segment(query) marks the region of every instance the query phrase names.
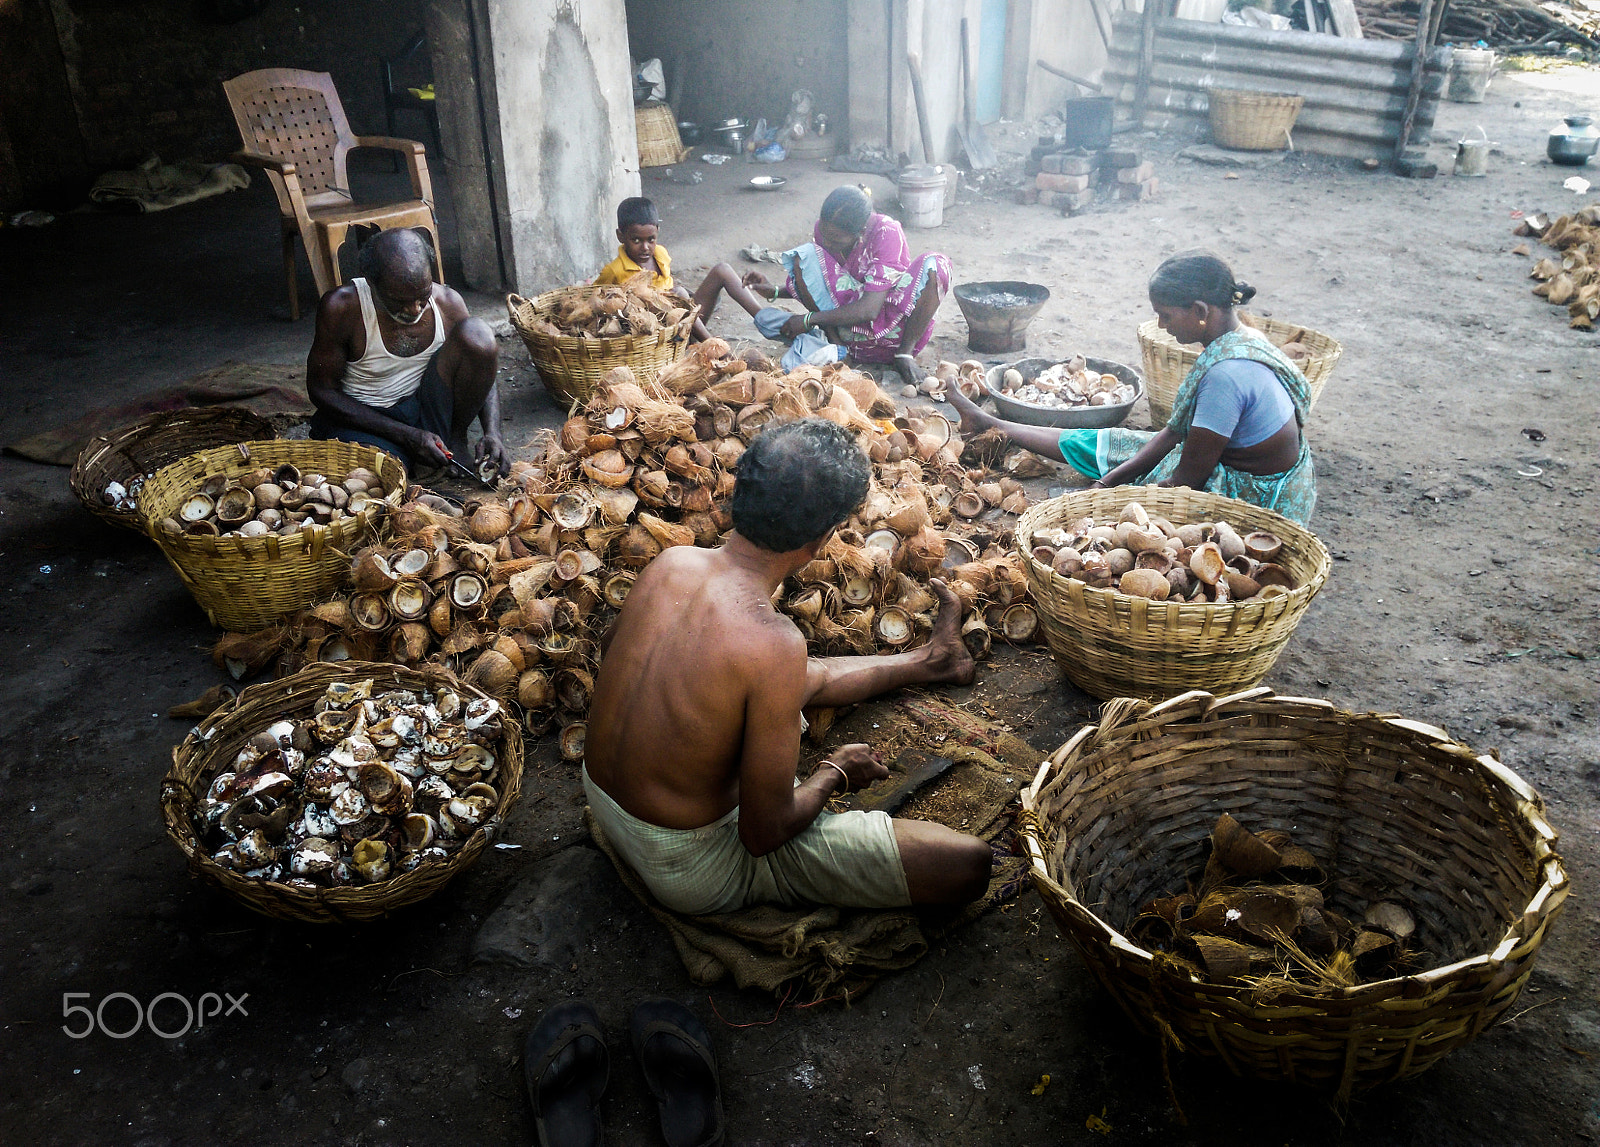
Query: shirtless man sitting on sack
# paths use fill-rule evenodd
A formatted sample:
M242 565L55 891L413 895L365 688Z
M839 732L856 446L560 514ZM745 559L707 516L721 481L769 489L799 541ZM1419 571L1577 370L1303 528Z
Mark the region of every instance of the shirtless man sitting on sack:
M496 387L498 344L487 323L470 317L460 294L432 280L433 250L424 232L403 228L380 232L363 243L356 260L362 276L325 294L318 307L314 341L307 360L307 392L316 409L311 436L369 444L401 458L413 474L446 466L452 455L471 469L491 465L501 476L509 472L509 459L501 437L499 402ZM466 434L476 417L484 432L469 455Z
M804 636L770 601L783 579L805 565L866 496L870 464L849 433L825 419L809 418L771 427L756 438L740 461L732 504L734 532L722 548L669 547L640 574L612 631L591 705L583 779L591 811L614 847L666 907L690 915L726 912L757 903L882 907L965 903L983 895L989 880L992 853L987 842L934 823L889 818L884 812L823 813L828 798L889 775L866 744L847 745L797 785L803 706L845 706L907 684L972 681L975 665L959 637L960 605L941 581L931 583L942 604L931 640L921 649L893 655L808 659Z

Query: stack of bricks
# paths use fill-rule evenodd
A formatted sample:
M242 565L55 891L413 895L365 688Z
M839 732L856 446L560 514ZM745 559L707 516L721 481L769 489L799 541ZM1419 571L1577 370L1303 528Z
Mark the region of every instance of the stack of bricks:
M1113 186L1116 199L1128 201L1141 201L1151 198L1157 193L1158 183L1152 163L1148 161L1141 162L1136 152L1129 150L1108 150L1101 153L1102 163L1100 170L1102 181Z
M1094 177L1096 169L1096 156L1088 154L1057 153L1042 156L1041 169L1035 180L1039 202L1064 211L1075 211L1087 206L1095 198Z
M1151 161L1141 162L1136 152L1124 149L1108 149L1097 152L1060 152L1040 156L1034 186L1018 193L1019 202L1027 203L1038 202L1070 214L1081 210L1093 203L1097 187L1105 187L1107 196L1126 201L1143 201L1157 194L1158 184Z

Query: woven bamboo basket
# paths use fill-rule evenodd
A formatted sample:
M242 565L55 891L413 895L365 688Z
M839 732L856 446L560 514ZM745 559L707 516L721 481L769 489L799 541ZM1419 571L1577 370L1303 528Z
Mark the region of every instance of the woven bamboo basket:
M1202 353L1190 344L1181 344L1159 326L1158 320L1151 318L1137 328L1153 426L1163 427L1170 418L1174 400L1185 378ZM1330 336L1311 329L1239 312L1240 323L1262 331L1278 348L1295 341L1309 348L1311 356L1299 365L1308 382L1312 409L1342 355L1342 345Z
M627 365L641 382L654 381L662 370L682 356L687 345L698 308L691 306L686 316L671 328L664 328L653 334L593 339L565 336L555 337L533 331L529 324L535 318L549 313L556 303L575 294L585 294L593 289L588 286L575 286L548 291L530 300L513 293L506 296L509 317L524 343L544 385L558 405L565 407L586 401L593 387L613 368Z
M212 883L257 912L279 919L317 923L373 921L431 896L475 863L502 829L504 819L519 797L523 763L522 740L516 720L502 720L503 738L496 749L498 772L493 783L501 797L496 813L444 861L429 862L375 884L308 890L245 876L216 862L199 846L190 814L216 774L229 766L248 739L277 720L306 716L331 682L375 679L375 688L432 689L447 686L463 696L485 697L484 693L440 667L346 662L335 665L317 663L287 678L248 687L235 700L203 720L173 751L173 763L162 785L160 806L167 833L187 857L191 873Z
M1419 1073L1505 1015L1529 978L1537 954L1568 893L1568 881L1539 794L1508 769L1434 727L1390 715L1352 714L1319 700L1285 697L1260 689L1220 698L1198 691L1159 704L1119 699L1047 759L1023 795L1022 833L1034 883L1064 936L1138 1027L1172 1047L1224 1063L1235 1075L1302 1084L1346 1097L1358 1090ZM1332 908L1358 918L1372 900L1398 900L1413 914L1428 970L1353 987L1266 995L1248 986L1205 983L1184 960L1140 948L1123 934L1149 899L1175 891L1204 861L1208 833L1225 810L1254 830L1285 830L1331 874L1322 891Z
M670 106L663 104L636 105L635 114L640 167L654 167L674 165L684 161L693 150L684 146L677 128L676 115Z
M1304 103L1304 96L1278 93L1213 88L1208 95L1209 116L1214 142L1220 147L1244 150L1276 150L1293 148L1291 130Z
M329 440L273 440L241 443L196 453L161 469L144 484L138 500L145 531L154 539L213 624L234 632L255 632L331 593L348 571L351 551L380 537L387 526L384 510L397 504L404 492L405 469L395 457L369 446ZM305 471L341 475L362 466L379 474L388 492L381 505L321 527L311 525L294 535L247 538L168 534L158 526L209 475L222 474L235 479L260 466L277 466L287 462Z
M1128 696L1157 699L1200 688L1226 693L1256 685L1268 673L1332 569L1328 551L1314 534L1285 517L1241 501L1182 487L1123 487L1075 492L1037 504L1022 515L1013 532L1051 653L1066 676L1081 689L1099 698ZM1284 552L1275 560L1289 569L1298 587L1281 597L1224 604L1160 602L1095 587L1060 574L1032 556L1034 531L1063 526L1087 515L1115 520L1129 502L1139 501L1151 516L1165 517L1174 524L1227 520L1240 534L1267 529L1284 541Z
M105 504L102 496L109 483L152 474L164 466L196 452L238 442L268 438L274 433L268 420L242 407L211 406L152 413L108 433L94 437L80 453L70 473L70 487L87 510L108 523L143 533L142 519L136 509L120 510Z

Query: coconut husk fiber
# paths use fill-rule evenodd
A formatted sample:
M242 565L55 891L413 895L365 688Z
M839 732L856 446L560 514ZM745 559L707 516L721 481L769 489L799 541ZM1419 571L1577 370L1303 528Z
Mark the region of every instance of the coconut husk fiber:
M944 775L915 794L902 813L942 822L990 841L996 863L986 895L955 914L896 909L883 910L757 905L731 913L692 917L674 913L657 902L631 868L620 859L587 809L584 820L594 841L611 860L622 881L667 930L693 983L709 986L730 977L739 988L762 988L801 1004L833 998L852 1001L883 976L909 967L927 953L930 944L1016 894L1026 878L1026 863L1014 846L1013 819L1016 792L1042 755L1037 750L989 722L933 697L912 695L861 707L879 726L871 743L888 760L919 762L934 754L955 762Z

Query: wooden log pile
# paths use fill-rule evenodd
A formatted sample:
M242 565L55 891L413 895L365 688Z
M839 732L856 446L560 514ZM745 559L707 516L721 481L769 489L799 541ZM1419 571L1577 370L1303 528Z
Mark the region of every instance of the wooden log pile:
M1559 51L1569 44L1588 50L1600 50L1600 20L1585 8L1554 2L1536 4L1528 0L1454 0L1449 4L1440 27L1439 40L1470 44L1481 40L1500 50ZM1355 0L1364 36L1375 39L1414 40L1416 33L1418 0Z

